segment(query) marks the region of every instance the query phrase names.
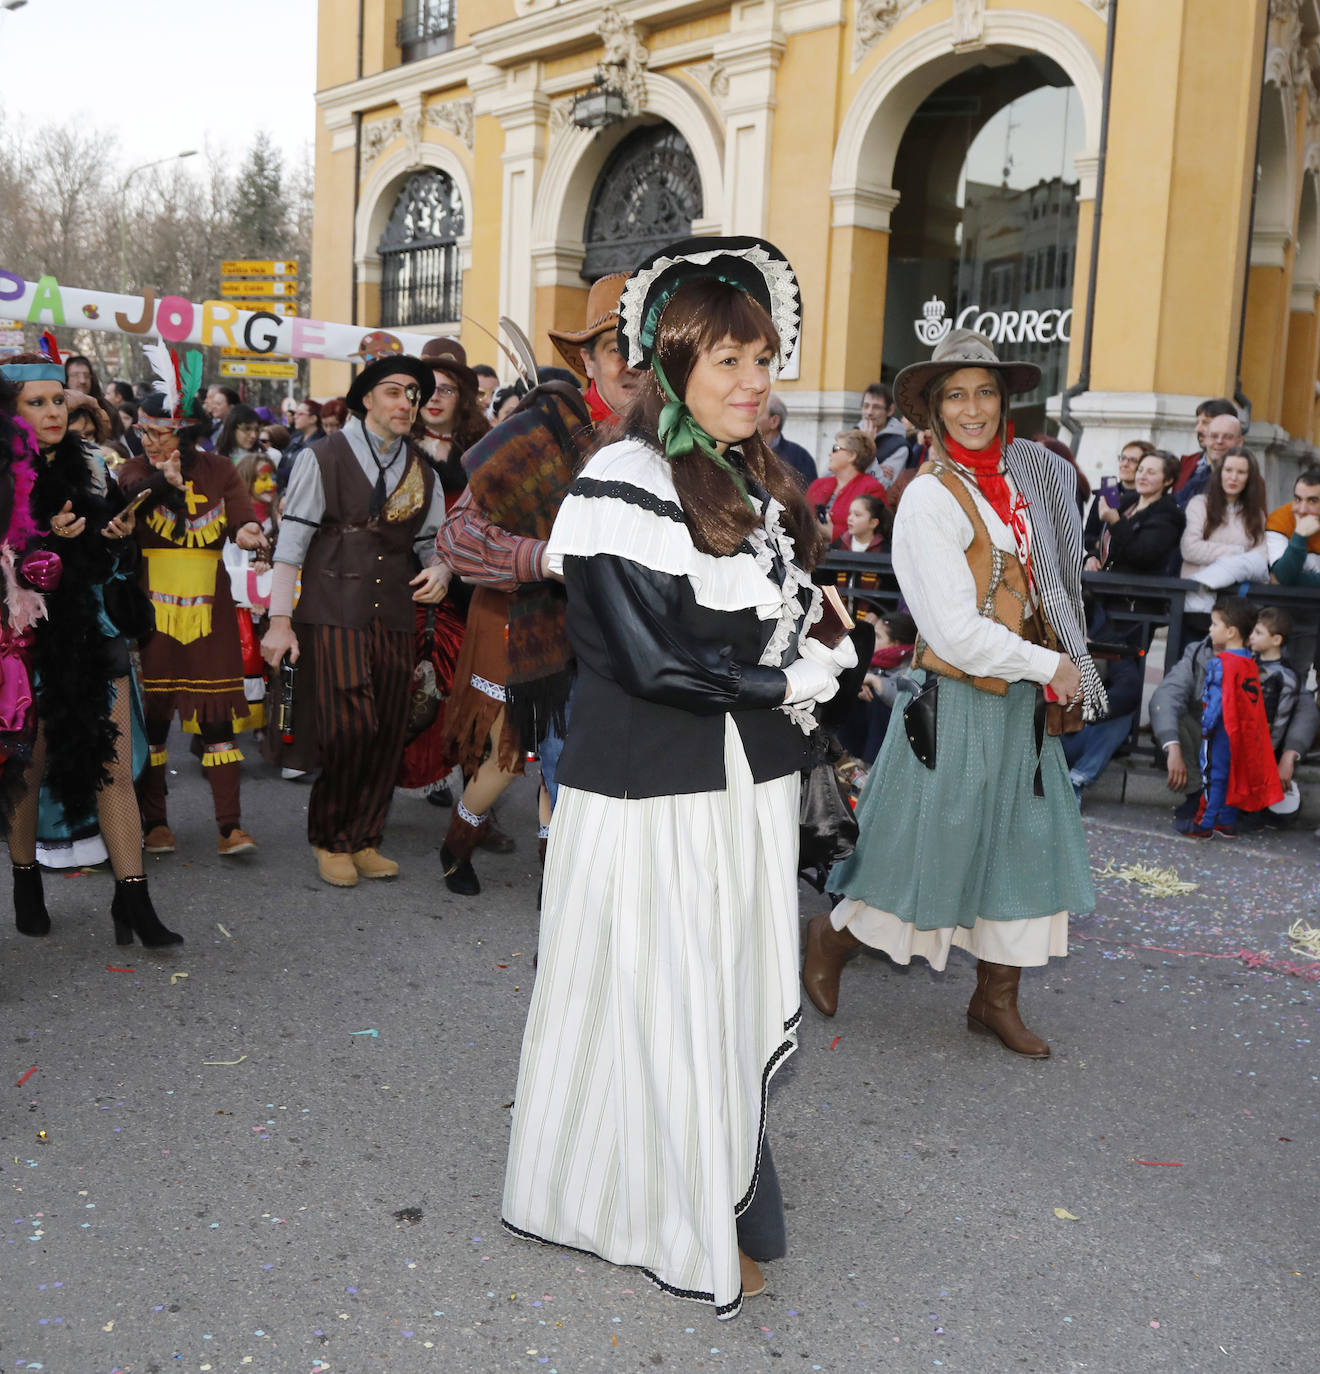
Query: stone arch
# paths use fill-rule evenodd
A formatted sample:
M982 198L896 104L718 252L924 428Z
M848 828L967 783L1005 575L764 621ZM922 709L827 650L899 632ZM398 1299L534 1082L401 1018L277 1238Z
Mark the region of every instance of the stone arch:
M1291 239L1297 203L1295 161L1294 98L1290 87L1268 81L1262 90L1261 99L1255 216L1251 252L1252 266L1283 266L1287 247Z
M584 249L582 235L593 188L611 153L628 134L657 118L674 126L685 137L700 172L704 216L695 229L718 229L723 223L723 125L699 95L671 77L646 73L646 107L640 115L594 134L569 125L553 138L542 172L532 219L531 244L538 285L583 286L579 273Z
M458 241L463 272L470 270L472 263L472 229L474 202L470 172L464 159L443 143L422 141L414 153L405 147L379 158L360 187L354 233L355 280L359 283L380 284L381 264L377 246L402 187L413 172L429 167L443 171L453 180L463 203L466 229Z
M840 128L831 169L833 224L888 230L890 213L897 200L891 181L899 144L915 111L935 89L958 74L983 62L988 48L1021 55L1035 53L1051 58L1068 76L1078 92L1086 124L1086 146L1078 161L1093 168L1103 115L1103 73L1100 59L1077 30L1046 15L1020 10L986 10L984 17L984 45L969 51L954 51L954 24L948 20L923 29L891 48L879 47L869 60L872 67L851 103ZM1083 195L1093 195L1093 187L1083 187Z
M1311 293L1320 292L1320 181L1315 168L1309 167L1303 172L1298 215L1297 246L1293 277L1294 295L1298 290Z

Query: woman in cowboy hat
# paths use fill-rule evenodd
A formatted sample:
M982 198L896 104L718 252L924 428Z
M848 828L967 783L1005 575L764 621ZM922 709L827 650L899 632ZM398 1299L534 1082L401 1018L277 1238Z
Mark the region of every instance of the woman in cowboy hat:
M797 282L783 255L760 239L690 239L654 254L630 277L619 306L618 351L643 374L621 438L596 450L565 499L548 545L549 569L564 576L578 679L547 856L538 976L524 1038L502 1215L515 1234L583 1249L615 1263L638 1266L664 1290L711 1303L724 1319L765 1286L756 1263L785 1253L783 1209L763 1127L767 1079L797 1044L797 816L812 704L833 695L852 650L828 651L802 633L820 616L820 596L808 574L819 540L794 475L771 454L756 430L779 360L793 352L800 310Z
M828 890L843 896L833 912L811 921L803 979L809 997L826 1016L835 1014L842 964L864 943L905 964L916 954L943 970L952 944L977 957L977 986L968 1009L968 1028L996 1035L1008 1049L1030 1057L1048 1057L1050 1047L1024 1025L1016 1005L1020 970L1066 954L1068 913L1095 907L1086 844L1060 743L1050 732L1104 712L1104 694L1086 649L1080 589L1081 545L1073 468L1037 444L1012 440L1008 398L1036 388L1041 374L1034 364L1000 361L983 335L956 329L936 348L931 361L907 367L896 378L899 405L915 426L933 430L933 456L910 485L894 520L893 565L919 631L913 666L925 670L926 688L905 714L896 710L859 808L860 837L855 853L831 873Z

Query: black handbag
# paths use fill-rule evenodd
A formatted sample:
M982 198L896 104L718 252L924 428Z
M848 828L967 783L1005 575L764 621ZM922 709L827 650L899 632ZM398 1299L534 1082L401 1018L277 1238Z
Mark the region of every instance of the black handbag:
M799 870L828 870L835 864L854 853L859 833L858 823L847 794L837 776L833 762L827 757L821 757L803 773L800 806L800 831Z
M103 585L102 592L105 612L120 634L130 640L144 640L155 632L155 612L152 603L135 576L112 578Z
M937 715L939 677L929 673L925 687L904 707L903 716L905 732L910 746L917 759L929 769L934 770L936 766Z

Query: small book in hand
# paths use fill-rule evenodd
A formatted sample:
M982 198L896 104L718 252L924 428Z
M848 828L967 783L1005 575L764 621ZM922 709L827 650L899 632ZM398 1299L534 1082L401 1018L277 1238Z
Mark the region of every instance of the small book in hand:
M854 623L836 587L832 585L822 587L823 602L821 619L814 623L808 631L808 638L818 640L830 649L835 648L849 633L854 627Z

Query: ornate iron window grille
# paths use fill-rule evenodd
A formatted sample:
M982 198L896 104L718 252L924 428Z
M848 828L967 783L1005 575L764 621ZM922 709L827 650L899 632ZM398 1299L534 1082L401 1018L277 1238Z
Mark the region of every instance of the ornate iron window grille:
M382 265L381 322L384 327L457 322L461 317L461 289L462 267L458 242L465 228L464 208L455 183L442 171L430 169L412 174L401 191L378 245Z
M396 28L396 41L401 50L402 61L406 63L452 50L455 40L456 0L405 0L402 17L398 20Z
M596 182L587 213L584 235L586 250L581 276L589 282L618 271L630 271L649 253L691 233L692 222L701 217L703 204L699 172L690 148L683 136L669 124L641 128L624 138L611 155Z

